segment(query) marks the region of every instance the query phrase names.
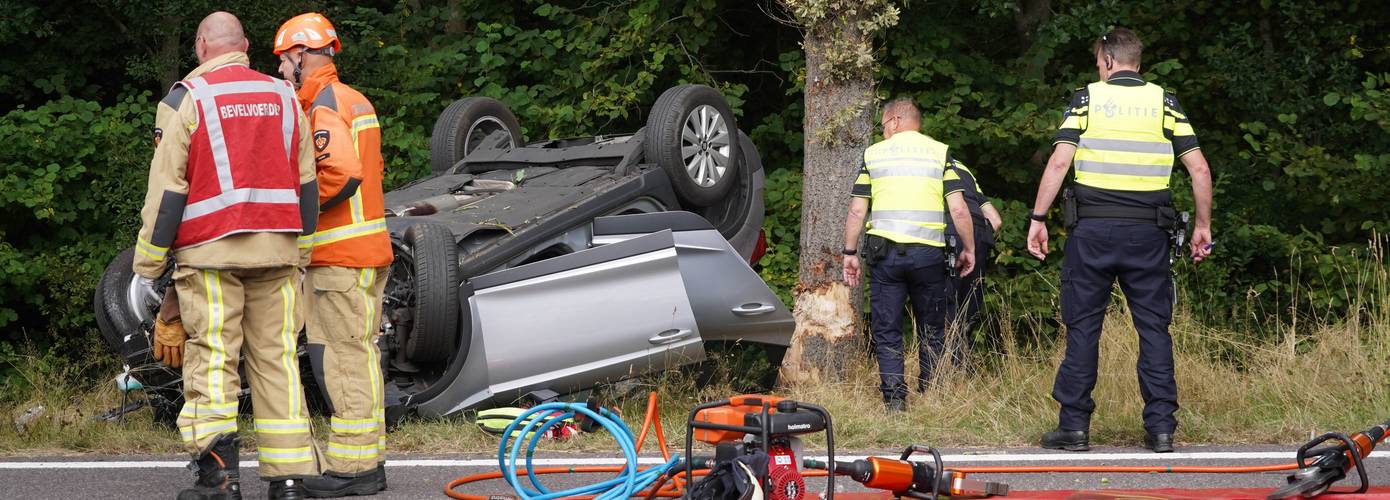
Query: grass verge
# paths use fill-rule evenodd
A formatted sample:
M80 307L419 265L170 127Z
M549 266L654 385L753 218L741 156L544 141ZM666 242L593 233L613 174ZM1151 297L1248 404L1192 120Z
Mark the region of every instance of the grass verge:
M1181 313L1172 325L1180 393L1179 444L1297 443L1324 431L1356 431L1390 417L1390 337L1390 314L1356 312L1334 325L1287 325L1282 340L1256 344L1240 333L1206 327ZM1043 341L1031 350L975 355L980 368L969 371L945 366L928 392L911 396L907 413L890 415L882 410L873 363L863 355L853 376L829 385L785 390L785 396L826 406L835 416L837 447L861 450L894 449L913 443L958 447L1031 446L1041 434L1055 425L1056 407L1049 394L1063 343L1061 338ZM99 361L74 364L50 354L25 352L8 361L17 374L0 391L0 454L18 456L83 453L176 453L181 450L176 433L153 423L148 410L137 411L120 424L93 420L94 416L118 405L122 399L108 375L116 372L115 364L94 352L82 357ZM1091 441L1096 444L1137 445L1143 438L1140 397L1134 367L1138 349L1137 336L1122 304L1111 310L1103 340ZM605 390L604 399L620 409L635 432L640 425L648 390L660 393L664 428L674 452L683 440L686 411L695 404L731 395L727 383L699 387L688 373L668 373ZM410 419L388 437L392 453L493 452L498 441L463 418L440 420ZM608 451L614 447L607 435L599 434L545 446L553 451ZM21 429L14 420L37 405L45 410ZM243 432L246 450L254 450L254 435ZM321 420L314 425L321 435L328 425ZM1018 345L1006 337L1004 346Z

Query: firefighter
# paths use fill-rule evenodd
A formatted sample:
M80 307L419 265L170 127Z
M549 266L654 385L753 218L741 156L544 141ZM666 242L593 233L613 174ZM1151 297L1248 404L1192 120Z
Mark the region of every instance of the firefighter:
M969 274L973 268L974 252L973 226L962 193L944 193L944 181L957 181L956 173L946 167L953 162L946 145L918 132L921 114L909 98L898 98L886 104L881 117L885 139L867 148L854 186L845 231L843 278L850 287L858 288L862 269L858 245L867 214L871 214L865 253L871 264L871 321L885 407L894 412L905 410L907 387L904 380L902 319L905 300L911 299L919 348L919 389L924 389L944 348L945 292L946 288L945 249L946 205L962 236L964 250L957 261L960 274Z
M995 240L995 235L1002 222L1001 216L982 191L974 174L963 162L956 160L951 165L958 179L946 182L945 189L948 194L959 191L964 197L971 216L974 236L974 270L966 275L955 274L948 279L946 331L960 337L953 344L953 355L958 365L966 362L966 355L973 348L974 330L978 323L980 310L984 297L983 275ZM954 235L959 240L952 220L947 219L947 237Z
M243 28L233 15L219 11L201 21L194 48L201 65L174 85L158 106L155 134L156 144L133 265L140 277L153 280L164 272L172 256L177 265L172 275L187 340L167 336L183 334L183 329L161 329L156 340L171 361L178 358L169 349L184 350L181 362L185 403L176 421L184 444L195 460L198 478L194 486L179 493L179 499L239 499L237 396L242 387L237 368L243 352L252 395L261 480L270 481L270 498L303 499L302 480L320 474L295 359L297 334L302 323L298 268L307 264L307 241L317 222L316 183L307 120L296 105L293 85L249 69Z
M305 482L310 497L371 495L386 488L384 463L385 435L383 384L378 339L383 292L393 256L385 222L382 187L383 165L380 128L373 106L362 94L339 81L334 58L343 48L331 21L319 13L305 13L286 21L276 34L273 51L281 59L280 73L298 87L298 98L311 123L318 180L319 226L313 237L312 259L305 281L309 344L323 346L327 392L333 408L323 476Z
M1170 238L1182 228L1171 205L1170 178L1175 157L1181 161L1190 175L1196 211L1190 254L1195 263L1208 257L1211 247L1211 182L1209 169L1188 119L1174 94L1143 80L1139 72L1142 43L1132 30L1118 28L1099 38L1093 49L1100 80L1076 91L1059 130L1030 215L1028 250L1036 257L1043 260L1048 252L1046 216L1069 168L1075 166L1075 183L1063 209L1070 220L1061 280L1062 317L1067 329L1067 348L1057 374L1052 395L1060 405L1058 428L1040 439L1044 448L1084 451L1089 449L1089 426L1095 403L1090 396L1096 381L1099 340L1114 281L1119 280L1141 342L1137 370L1144 407L1145 446L1156 452L1172 452L1178 405L1171 340L1169 333L1174 294L1170 271Z

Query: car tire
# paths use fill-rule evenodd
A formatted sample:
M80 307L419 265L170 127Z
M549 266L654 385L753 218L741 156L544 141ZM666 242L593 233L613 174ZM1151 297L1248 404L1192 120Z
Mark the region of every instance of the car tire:
M426 364L447 361L456 349L459 319L457 264L457 243L452 232L445 225L425 223L412 226L405 231L405 243L411 253L414 276L414 325L404 345L406 357L412 362Z
M718 202L698 211L700 215L710 222L740 255L747 259L753 254L765 215L765 204L763 196L763 190L765 183L763 167L757 148L741 130L738 135L741 148L742 163L738 173L738 181L728 195Z
M474 96L457 100L444 110L435 123L430 140L431 169L436 173L447 171L480 146L487 137L498 130L505 130L510 137L510 147L518 147L524 143L518 119L506 105L494 98Z
M133 266L134 247L120 253L110 262L100 278L94 298L96 311L102 335L114 352L120 356L124 364L131 367L140 367L156 363L152 355L150 332L146 330L143 320L135 315L129 299L129 290L135 277ZM175 374L160 369L136 372L136 378L145 386L162 385L178 378Z
M651 110L645 128L644 153L647 161L655 163L667 173L681 202L692 207L705 207L715 204L730 192L738 182L742 160L734 116L725 98L713 88L702 85L681 85L667 90L658 99Z

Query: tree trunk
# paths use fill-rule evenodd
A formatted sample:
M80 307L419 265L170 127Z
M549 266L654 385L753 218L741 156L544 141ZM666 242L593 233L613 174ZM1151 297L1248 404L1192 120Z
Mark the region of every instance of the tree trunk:
M875 101L872 70L848 77L826 74L835 66L825 57L838 41L868 38L857 25L867 13L861 10L828 16L821 24L804 27L806 60L803 186L799 276L794 309L797 326L783 365L782 378L787 384L816 384L843 381L855 356L862 353L865 345L859 332L861 291L846 286L841 280L844 227L850 197L849 192L861 162L863 151L872 136L872 110Z

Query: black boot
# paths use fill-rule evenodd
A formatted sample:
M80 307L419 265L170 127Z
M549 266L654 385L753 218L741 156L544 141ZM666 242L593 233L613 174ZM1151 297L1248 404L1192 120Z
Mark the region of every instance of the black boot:
M329 471L319 476L306 479L303 483L309 497L318 498L328 498L361 495L373 495L384 489L384 469L378 465L376 469L355 475L342 475Z
M1074 431L1058 429L1044 434L1041 440L1041 447L1049 449L1058 449L1070 451L1090 451L1088 431Z
M1157 453L1169 453L1174 451L1174 442L1172 433L1160 433L1158 434L1147 434L1145 438L1145 447Z
M219 437L208 450L191 465L190 470L196 466L198 478L193 487L180 491L177 500L238 500L242 499L239 483L238 460L239 444L237 434L224 434Z
M270 482L268 491L268 495L271 500L300 500L307 498L304 484L305 480L289 479Z
M384 462L380 462L377 467L378 487L378 491L384 491L387 489L386 472L384 466Z

